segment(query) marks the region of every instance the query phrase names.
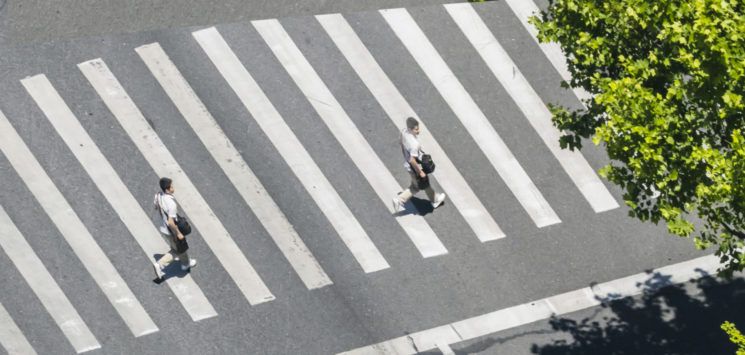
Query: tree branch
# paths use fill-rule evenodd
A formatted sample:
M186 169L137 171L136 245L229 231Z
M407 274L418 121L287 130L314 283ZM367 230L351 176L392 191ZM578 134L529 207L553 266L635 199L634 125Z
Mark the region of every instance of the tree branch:
M722 222L721 223L727 231L728 232L733 235L741 239L745 240L745 233L734 230L733 228L726 223Z

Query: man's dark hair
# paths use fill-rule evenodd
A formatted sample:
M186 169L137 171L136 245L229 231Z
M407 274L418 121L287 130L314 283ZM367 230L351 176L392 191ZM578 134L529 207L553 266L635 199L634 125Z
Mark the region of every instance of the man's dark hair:
M171 179L166 177L162 177L159 182L160 187L163 192L165 192L170 188L172 184L172 180Z
M411 130L418 126L419 124L419 122L413 117L408 117L406 120L406 125L409 130Z

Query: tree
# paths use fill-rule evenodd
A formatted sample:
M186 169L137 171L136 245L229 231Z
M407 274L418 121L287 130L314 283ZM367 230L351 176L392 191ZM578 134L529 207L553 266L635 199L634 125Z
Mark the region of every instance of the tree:
M738 351L737 349L736 355L745 355L745 336L737 329L733 323L727 321L721 325L721 329L725 331L728 335L730 337L730 341L734 344L738 346Z
M530 20L539 29L539 40L558 42L567 56L572 79L566 86L583 88L593 95L582 110L571 110L558 105L550 105L554 123L562 132L560 143L563 148L581 149L583 137L605 146L611 162L600 170L601 175L622 188L630 216L656 223L663 220L671 234L683 237L694 236L695 245L702 249L714 246L722 262L721 275L728 276L745 266L745 137L745 123L743 94L745 87L745 3L741 0L673 0L659 1L637 0L550 0L549 8Z

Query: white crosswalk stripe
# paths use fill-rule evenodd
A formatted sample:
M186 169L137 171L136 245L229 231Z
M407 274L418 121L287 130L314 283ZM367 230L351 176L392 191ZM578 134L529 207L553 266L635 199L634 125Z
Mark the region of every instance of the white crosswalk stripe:
M332 284L330 279L292 226L237 150L230 141L177 68L158 44L156 43L146 47L141 47L138 53L167 94L227 176L268 232L308 289L318 288Z
M413 109L391 81L351 27L341 14L317 15L318 20L366 86L375 97L393 123L398 127L405 127L405 121L407 117L418 117ZM424 129L418 138L427 151L434 156L437 162L437 180L452 202L472 229L480 241L484 242L503 238L505 234L494 220L433 136ZM425 127L424 122L420 119L420 126Z
M215 28L210 28L192 33L194 37L230 86L290 167L337 232L343 241L366 273L387 269L389 265L328 180L323 174L305 149L253 78Z
M4 208L0 205L0 246L8 256L24 279L71 344L78 353L100 348L100 344L90 330L46 268L40 259L7 214ZM5 346L9 353L15 353ZM0 328L3 328L2 322L0 319ZM10 287L7 283L4 287Z
M253 21L260 34L309 101L323 121L367 180L383 203L391 209L390 202L394 192L400 188L396 180L386 167L322 80L315 71L277 20ZM408 235L424 258L445 254L447 250L423 217L413 214L406 214L395 219ZM399 212L391 210L392 213Z
M9 355L17 354L22 355L29 355L36 354L36 352L5 308L0 302L0 343Z
M170 177L179 188L177 195L180 205L190 218L202 237L252 306L275 299L274 295L269 290L201 195L152 128L118 81L101 59L95 59L77 65L153 169L158 175Z
M466 3L444 5L447 11L455 21L490 69L513 99L528 120L596 213L618 208L618 204L580 152L561 148L559 144L560 131L553 126L551 119L551 113L509 56L470 4Z
M156 253L161 253L168 250L169 246L160 236L159 232L124 184L109 162L103 155L59 94L43 74L25 80L24 84L31 95L51 123L116 212L127 228L149 258ZM189 274L182 277L169 277L166 282L194 321L213 317L218 314Z
M537 37L538 33L537 29L531 24L528 21L531 16L539 16L540 10L533 0L504 0L518 18L524 27L544 53L547 58L563 79L568 83L571 79L571 75L568 69L567 63L567 59L564 55L559 44L554 42L544 43L540 43ZM573 88L572 90L580 101L592 99L592 95L582 88Z
M158 331L158 327L154 323L85 226L21 138L3 114L0 118L0 148L23 181L60 232L109 301L135 336L141 336ZM24 87L29 82L23 80Z
M538 227L543 227L561 222L559 218L526 173L484 114L471 97L406 9L379 10L384 18L447 103L481 149L523 207Z

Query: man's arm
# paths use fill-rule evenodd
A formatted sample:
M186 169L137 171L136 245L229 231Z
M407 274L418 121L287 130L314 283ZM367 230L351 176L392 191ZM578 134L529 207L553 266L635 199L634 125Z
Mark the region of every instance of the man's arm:
M411 166L415 169L417 175L423 178L426 176L425 172L423 171L417 162L415 157L414 156L410 156L409 162Z
M167 223L173 235L174 235L180 240L184 238L184 237L178 228L173 217L168 217L168 219Z

